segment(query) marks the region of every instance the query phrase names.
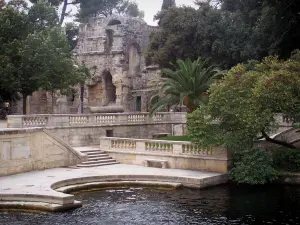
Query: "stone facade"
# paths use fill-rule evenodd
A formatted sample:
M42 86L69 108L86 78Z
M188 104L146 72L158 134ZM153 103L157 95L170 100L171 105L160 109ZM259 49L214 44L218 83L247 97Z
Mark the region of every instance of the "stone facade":
M93 18L86 24L80 25L79 40L74 52L74 56L79 64L84 63L90 70L92 77L86 82L85 91L85 99L89 106L106 106L113 105L122 106L125 111L148 111L149 107L149 93L151 89L149 81L159 76L159 70L155 67L146 67L144 53L147 47L150 33L156 28L147 25L143 20L115 15L107 18Z
M73 150L71 147L56 137L51 133L46 131L41 128L28 128L26 129L9 129L0 130L0 176L4 176L14 174L37 170L41 170L49 168L66 167L75 165L86 159L86 157Z
M90 70L92 77L86 81L84 89L84 112L93 112L90 107L107 107L107 111L99 110L102 112L112 112L109 110L116 106L118 112L126 111L139 112L147 112L151 106L150 101L151 83L150 81L160 76L160 72L157 66L146 66L145 59L145 53L148 44L150 33L156 28L137 18L114 15L106 18L91 18L88 23L80 25L78 43L73 52L74 58L78 64L85 64ZM27 112L30 114L41 114L54 113L59 114L78 113L80 106L80 87L75 87L76 92L69 96L63 96L56 94L52 99L52 94L41 91L35 92L27 98ZM21 101L17 108L16 114L23 112Z

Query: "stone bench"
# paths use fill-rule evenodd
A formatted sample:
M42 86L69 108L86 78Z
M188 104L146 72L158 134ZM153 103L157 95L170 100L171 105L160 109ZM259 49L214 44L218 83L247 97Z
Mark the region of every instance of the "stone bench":
M158 163L160 163L162 167L163 168L167 168L167 166L168 160L153 159L145 159L144 162L144 166L149 167L151 162Z

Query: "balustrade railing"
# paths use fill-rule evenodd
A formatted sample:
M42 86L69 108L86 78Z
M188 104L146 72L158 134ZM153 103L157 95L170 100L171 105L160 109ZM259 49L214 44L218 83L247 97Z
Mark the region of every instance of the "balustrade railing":
M125 149L136 150L136 142L132 140L128 140L124 139L120 140L116 139L117 140L112 140L111 143L111 148L116 149Z
M99 125L103 124L104 125L134 124L155 123L186 123L185 113L158 113L152 116L147 113L106 113L102 114L69 114L60 115L56 114L22 115L12 115L8 116L8 127L11 128L39 127L71 126Z
M162 154L175 155L198 156L208 156L223 157L227 157L227 153L226 149L222 148L202 148L190 142L170 141L144 139L117 138L116 137L100 137L100 148L105 151L113 150L120 151L128 151L143 152L153 154Z
M167 152L172 153L173 151L173 144L168 142L167 143L163 142L159 141L161 142L153 141L147 141L143 144L145 144L145 151L156 152Z
M37 116L35 117L27 117L23 118L22 125L23 127L44 126L48 124L49 118L46 116Z

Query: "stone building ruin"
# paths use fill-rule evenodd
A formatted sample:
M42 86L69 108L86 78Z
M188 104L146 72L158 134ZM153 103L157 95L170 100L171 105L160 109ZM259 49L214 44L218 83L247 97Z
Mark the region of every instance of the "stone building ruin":
M88 113L103 112L145 112L149 110L151 106L150 100L151 96L151 80L161 76L157 66L146 66L144 54L148 44L150 33L156 28L148 25L143 20L125 16L113 15L106 18L91 18L88 23L80 25L79 32L79 38L77 46L73 51L74 57L78 64L85 64L89 69L92 77L85 82L84 89L84 112ZM80 112L80 87L75 87L75 93L71 96L60 96L58 95L54 98L55 104L52 112L52 95L42 91L33 93L28 99L28 112L31 114L57 113L55 114L76 113Z
M74 51L74 57L79 64L84 63L91 71L92 77L86 82L85 89L85 101L92 111L99 111L104 112L106 107L113 109L128 111L148 111L150 104L150 98L149 93L151 89L149 81L160 75L156 67L146 67L144 53L148 44L150 34L155 28L148 25L142 20L135 18L114 15L107 18L91 18L89 22L80 26L78 43ZM102 107L103 111L98 107Z

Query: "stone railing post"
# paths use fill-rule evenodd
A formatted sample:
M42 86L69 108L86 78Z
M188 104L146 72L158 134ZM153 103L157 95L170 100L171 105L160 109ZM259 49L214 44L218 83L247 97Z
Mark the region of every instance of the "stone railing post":
M96 115L92 115L94 114L90 115L87 116L88 120L88 124L92 125L97 124L96 117Z
M150 114L148 113L144 116L146 116L146 123L153 123L153 116L155 115L150 116Z
M127 118L128 114L115 114L116 118L116 124L121 124L128 123L128 116Z
M104 150L109 150L111 147L111 138L104 137L100 137L100 149L106 151Z
M182 144L180 143L174 143L173 146L173 153L174 155L178 155L182 154Z
M145 148L145 141L143 140L136 140L136 150L138 151L142 151L143 153L146 149Z
M23 116L16 116L10 115L8 116L7 117L7 128L22 128L23 126Z
M69 116L67 115L51 115L53 116L48 116L48 122L49 126L68 126L70 125L69 120Z

